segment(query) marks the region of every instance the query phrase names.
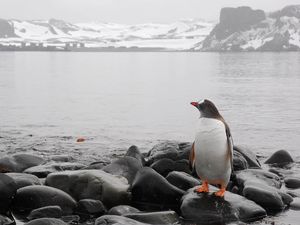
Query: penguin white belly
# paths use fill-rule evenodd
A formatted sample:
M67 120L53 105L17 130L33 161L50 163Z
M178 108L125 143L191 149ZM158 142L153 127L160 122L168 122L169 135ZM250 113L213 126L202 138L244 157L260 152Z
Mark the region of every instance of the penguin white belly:
M195 165L196 171L199 177L203 180L205 180L212 184L222 184L226 186L229 182L231 171L231 164L230 159L228 156L228 146L226 132L224 123L219 120L215 119L205 118L200 118L199 128L198 129L196 135L194 148L195 152Z

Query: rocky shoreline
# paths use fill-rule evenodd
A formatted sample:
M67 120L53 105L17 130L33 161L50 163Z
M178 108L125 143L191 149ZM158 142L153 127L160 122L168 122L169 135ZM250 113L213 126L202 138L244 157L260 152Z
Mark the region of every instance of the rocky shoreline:
M201 182L189 168L188 158L192 143L181 143L170 141L165 141L154 146L148 153L144 154L135 146L131 146L123 156L116 157L109 162L103 161L93 162L89 165L78 163L69 156L65 155L56 155L46 159L32 154L17 154L0 158L0 225L12 225L19 221L27 225L106 224L129 224L133 225L164 224L247 224L274 216L284 211L300 210L300 179L299 174L293 174L290 169L296 163L292 156L285 150L277 151L266 160L260 160L250 149L234 146L234 172L224 198L215 197L212 193L206 194L198 194L193 191Z

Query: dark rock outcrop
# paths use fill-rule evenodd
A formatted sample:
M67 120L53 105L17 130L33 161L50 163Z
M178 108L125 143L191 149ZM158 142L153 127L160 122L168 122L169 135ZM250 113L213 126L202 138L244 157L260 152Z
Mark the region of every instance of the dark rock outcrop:
M234 151L240 153L244 158L247 161L249 168L261 168L261 166L259 160L258 160L256 155L249 149L245 147L241 146L234 146Z
M30 174L20 173L6 173L6 175L10 177L14 180L16 184L18 189L26 186L35 185L42 185L42 184L38 177L35 176Z
M127 204L130 199L129 186L128 182L126 178L120 176L116 176L105 172L101 170L79 170L75 171L66 171L48 174L46 181L46 184L64 191L69 194L77 200L86 199L91 199L100 200L105 206L109 208L118 205L123 204Z
M270 156L265 162L265 164L269 164L280 167L284 166L290 163L293 163L294 161L292 157L288 151L284 150L279 150Z
M29 186L18 189L17 193L14 199L13 204L14 212L17 214L25 214L23 215L29 214L32 210L48 206L59 206L62 210L64 215L71 214L76 206L76 202L71 196L64 192L58 189L51 187L36 185L32 186Z
M201 184L201 181L188 174L184 172L172 171L174 172L170 172L166 178L168 182L180 189L186 191L191 188L192 188Z
M27 218L30 220L32 220L42 218L61 218L63 214L63 212L60 206L46 206L44 207L38 208L31 211Z
M270 14L271 17L273 18L277 18L277 19L284 16L291 17L293 17L300 18L300 5L289 5L291 6L287 6L280 10L276 12Z
M129 148L126 153L125 156L133 157L134 158L140 161L142 165L145 165L145 161L144 157L141 153L137 146L134 145L130 147Z
M76 214L80 215L81 219L82 218L88 219L94 217L98 217L104 215L107 211L106 207L105 207L101 201L92 199L83 199L78 202L78 205L76 209Z
M266 216L266 211L262 207L251 201L239 195L228 192L226 192L224 198L217 197L212 193L201 193L199 194L195 193L195 188L188 191L182 198L181 211L183 217L187 220L191 221L195 223L204 224L221 224L234 221L238 221L249 222L253 221L258 220ZM210 189L216 191L217 189L211 186Z
M36 166L41 164L45 161L42 158L34 155L28 154L16 154L14 155L5 157L0 159L0 171L11 172L22 172L26 169L30 167Z
M179 148L179 144L176 142L170 141L166 141L155 145L148 153L146 161L146 165L148 165L148 166L152 164L157 160L165 158L175 160L178 158L180 149Z
M10 209L12 202L17 190L17 186L13 179L10 177L4 174L0 173L0 214L6 214L6 212Z
M161 209L167 209L172 208L176 209L182 196L185 192L171 184L162 176L150 168L146 167L139 171L132 185L132 199L135 204L143 207L148 205Z
M150 167L160 174L165 177L166 176L172 171L178 171L185 172L190 174L191 172L189 168L189 161L187 160L179 160L175 161L171 159L163 158L165 159L161 159L153 163Z
M288 177L284 179L285 184L287 188L296 189L300 188L300 178L298 177Z

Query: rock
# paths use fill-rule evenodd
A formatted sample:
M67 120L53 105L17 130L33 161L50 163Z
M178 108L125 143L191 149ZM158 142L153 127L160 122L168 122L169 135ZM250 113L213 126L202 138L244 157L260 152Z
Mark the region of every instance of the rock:
M231 193L226 191L224 198L217 197L212 193L207 194L203 193L198 194L194 192L196 188L192 188L182 197L181 212L183 217L187 220L202 224L221 224L229 222L236 221L240 220L244 222L250 222L255 221L261 219L266 216L266 211L261 207L255 203L239 195ZM217 189L211 186L210 189L216 191Z
M134 158L129 156L125 156L125 157L117 159L110 164L104 167L103 168L102 170L108 173L115 175L123 176L124 177L128 179L129 184L131 184L135 177L137 172L143 167L140 161Z
M128 180L125 178L120 176L116 176L105 172L101 170L79 170L77 171L66 171L54 173L48 175L46 180L46 184L48 185L62 190L74 197L77 200L85 199L89 199L100 200L106 207L110 208L117 205L124 204L128 204L130 197Z
M141 153L137 146L134 145L130 147L129 148L126 153L125 156L133 157L134 158L141 162L142 165L145 165L145 161L144 157Z
M94 162L92 163L88 166L84 168L86 170L91 169L91 170L95 169L99 169L99 170L103 168L108 165L109 165L109 162L101 161L96 161L98 162Z
M166 141L155 145L149 152L147 156L146 163L146 165L150 165L154 163L156 161L160 159L166 158L170 159L175 160L178 158L179 152L179 146L177 142Z
M165 159L161 159L154 162L150 167L160 174L165 177L166 176L172 171L180 171L185 172L190 174L191 172L189 168L189 164L188 160L182 160L174 161L170 159L164 158Z
M189 160L190 152L192 148L192 144L194 143L188 142L182 142L184 143L179 143L179 152L178 159L180 160L182 159Z
M41 165L33 167L31 167L25 170L24 173L26 173L34 175L40 178L44 178L47 177L48 174L61 171L70 170L77 170L81 169L85 167L86 166L80 163L75 163L65 162L63 163L53 163Z
M69 225L63 221L59 219L53 218L39 218L41 219L36 219L29 222L24 225Z
M144 223L125 217L114 215L107 215L100 217L96 219L95 224L96 225L150 225L145 223Z
M143 223L154 224L158 224L162 225L164 224L168 225L173 224L180 224L179 218L176 212L172 211L162 211L158 212L142 212L124 215L127 217Z
M294 198L292 203L291 201L290 208L290 209L295 210L300 210L300 198L298 197L296 198Z
M161 209L167 209L171 208L176 209L181 198L184 193L185 192L169 183L166 179L156 172L151 168L146 167L139 171L132 185L132 199L135 204L141 206L141 207L149 205L155 206Z
M283 8L283 9L273 13L270 16L273 18L280 19L280 18L285 16L288 17L295 17L299 19L300 19L300 6L298 5L289 5L291 6L287 6Z
M72 156L68 155L52 155L50 158L50 160L57 162L69 162L74 160L74 158Z
M192 188L201 184L200 180L199 180L188 174L184 172L172 171L174 172L170 172L166 178L169 183L173 185L182 190L186 191L191 188Z
M17 186L13 179L10 177L4 174L0 173L0 214L4 214L10 209L12 202L17 190Z
M287 188L295 189L300 188L300 178L294 177L286 177L288 178L284 179L285 184Z
M40 218L61 218L63 214L62 210L60 206L46 206L44 207L38 208L31 211L27 218L30 220L32 220Z
M293 163L294 161L289 152L285 150L279 150L269 157L265 162L265 164L269 164L280 167L284 166L290 163Z
M8 21L3 19L0 19L0 38L16 37L16 34L15 34L13 25Z
M16 214L22 213L29 214L32 210L48 206L59 206L62 210L64 215L72 214L73 210L76 206L76 202L71 196L64 192L58 189L52 187L35 185L33 186L29 186L18 189L16 196L13 202L13 207Z
M116 206L112 208L108 211L108 215L117 215L122 216L128 214L133 214L141 211L131 206L127 205L119 205L121 206Z
M41 164L45 161L42 158L34 155L28 154L16 154L14 155L5 157L0 159L0 171L13 172L22 172L26 169L30 167L36 166Z
M237 152L241 154L247 162L250 169L251 168L261 168L261 166L259 160L258 160L256 155L249 149L245 147L239 146L234 146L234 152Z
M106 213L107 211L105 207L101 201L92 199L83 199L78 202L77 210L76 208L76 213L80 215L81 219L83 217L87 218L98 217Z
M233 170L235 171L244 170L249 168L248 162L247 161L242 154L236 151L233 151Z
M6 173L6 175L12 178L15 182L17 186L17 189L27 186L34 185L42 185L42 184L39 179L39 178L35 176L30 174L20 173Z
M272 173L257 169L249 169L247 170L240 171L236 173L236 180L239 187L239 193L258 204L268 211L279 211L286 207L284 206L290 204L292 200L291 196L278 189L282 186L281 185L280 178L276 175Z
M0 225L15 225L15 221L11 218L7 217L8 216L2 215L0 213Z

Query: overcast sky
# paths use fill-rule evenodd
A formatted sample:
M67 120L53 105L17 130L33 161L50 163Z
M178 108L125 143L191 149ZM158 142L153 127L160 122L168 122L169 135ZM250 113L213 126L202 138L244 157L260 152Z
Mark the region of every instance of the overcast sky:
M177 21L186 18L201 18L209 20L218 20L219 12L222 7L229 6L237 6L246 5L256 9L262 9L266 11L273 11L281 8L287 5L294 4L300 4L300 0L0 0L1 4L0 11L0 18L9 19L13 18L18 19L45 19L54 18L66 20L72 22L84 22L93 21L106 22L129 23L161 22L165 23Z

